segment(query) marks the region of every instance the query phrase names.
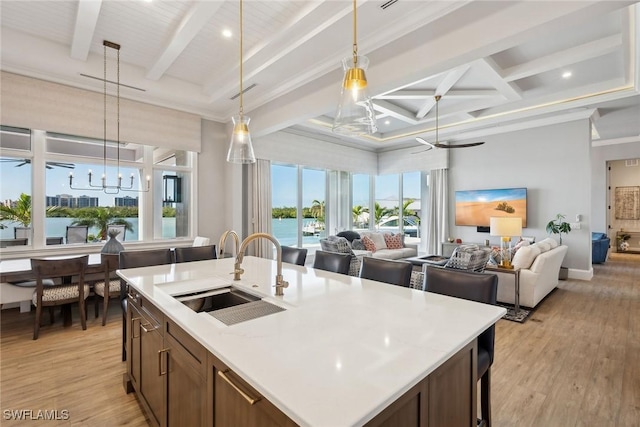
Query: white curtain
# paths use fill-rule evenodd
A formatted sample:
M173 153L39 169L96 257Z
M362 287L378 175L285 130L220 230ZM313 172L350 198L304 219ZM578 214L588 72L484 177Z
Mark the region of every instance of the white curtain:
M429 202L429 220L427 234L427 254L437 254L441 255L441 243L445 241L448 231L448 215L449 211L448 206L448 169L438 169L430 171Z
M258 232L272 234L271 177L271 162L268 160L258 159L254 165L253 172L253 180L252 184L253 188L252 200L253 212L252 218L253 232ZM267 240L261 239L256 241L255 247L255 255L264 258L273 258L273 244Z

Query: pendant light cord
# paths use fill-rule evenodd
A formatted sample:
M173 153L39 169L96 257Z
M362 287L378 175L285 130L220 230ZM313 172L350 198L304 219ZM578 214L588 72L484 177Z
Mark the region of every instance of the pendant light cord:
M243 114L243 0L240 0L240 68L239 66L240 74L240 96L239 94L240 102L239 115L242 120Z
M357 65L357 12L356 1L358 0L353 0L353 7L354 11L353 16L353 65L355 69Z

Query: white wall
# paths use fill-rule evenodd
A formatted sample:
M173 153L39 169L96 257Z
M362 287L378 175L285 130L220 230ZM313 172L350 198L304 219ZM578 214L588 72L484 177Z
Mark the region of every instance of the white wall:
M559 213L567 215L567 222L574 222L577 213L583 216L582 228L563 236L563 243L570 247L563 265L571 269L584 271L579 276L587 278L591 276L591 250L590 229L591 195L590 126L587 119L572 122L485 137L486 145L450 152L450 236L469 242L482 242L489 237L493 245L499 243L498 237L490 237L488 233L478 233L475 227L455 226L455 190L464 190L521 187L527 187L528 205L527 213L528 221L527 228L523 230L523 235L536 237L537 242L546 237L545 225Z
M640 158L640 136L634 141L612 145L609 144L593 147L591 151L592 208L591 212L592 220L592 230L597 231L604 232L608 230L607 214L608 207L607 192L608 181L607 175L607 162L614 160L629 159Z
M226 161L227 139L227 125L207 120L202 120L202 140L201 151L198 156L198 187L197 191L198 213L198 235L210 238L212 244L217 244L221 235L232 223L232 211L233 189L227 177L229 167Z

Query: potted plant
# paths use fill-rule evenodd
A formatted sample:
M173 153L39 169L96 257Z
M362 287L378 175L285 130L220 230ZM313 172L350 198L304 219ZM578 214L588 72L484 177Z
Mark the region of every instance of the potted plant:
M562 246L562 233L568 234L571 230L571 227L569 223L564 221L565 215L561 214L557 214L555 219L548 222L546 226L546 230L548 233L559 234L559 242Z

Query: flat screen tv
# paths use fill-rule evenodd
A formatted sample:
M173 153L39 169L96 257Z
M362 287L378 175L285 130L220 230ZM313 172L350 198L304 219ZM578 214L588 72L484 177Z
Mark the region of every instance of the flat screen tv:
M455 225L463 226L490 227L490 217L498 217L502 216L522 218L522 226L524 229L527 225L527 188L508 188L504 189L469 190L455 192Z

